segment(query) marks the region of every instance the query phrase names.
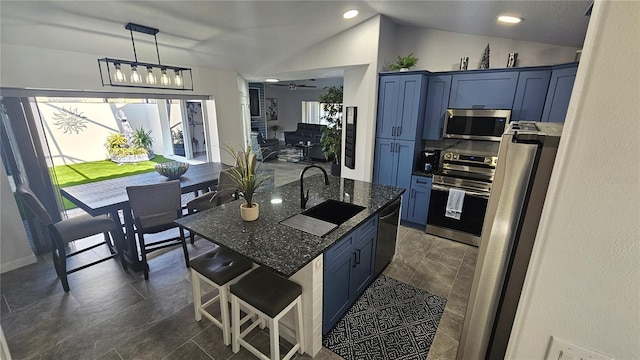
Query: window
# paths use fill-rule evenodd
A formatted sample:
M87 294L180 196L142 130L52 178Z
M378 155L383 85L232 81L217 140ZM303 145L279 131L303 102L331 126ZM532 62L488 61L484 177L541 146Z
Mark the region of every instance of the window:
M324 104L317 101L302 101L302 122L316 124L327 125L329 124L326 118L327 114L324 110Z

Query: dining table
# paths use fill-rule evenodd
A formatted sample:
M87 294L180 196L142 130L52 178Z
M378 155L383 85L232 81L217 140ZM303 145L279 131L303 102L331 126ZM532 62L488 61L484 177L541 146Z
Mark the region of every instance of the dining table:
M126 187L131 186L148 185L171 181L166 177L156 172L144 173L67 187L60 189L62 195L83 210L93 216L107 214L115 220L120 222L124 229L126 241L123 249L117 249L123 252L126 261L134 271L142 271L142 264L136 241L133 216L130 207ZM190 165L188 171L179 178L182 195L191 192L196 194L200 191L205 191L217 185L220 171L230 166L217 162L209 162L200 164Z

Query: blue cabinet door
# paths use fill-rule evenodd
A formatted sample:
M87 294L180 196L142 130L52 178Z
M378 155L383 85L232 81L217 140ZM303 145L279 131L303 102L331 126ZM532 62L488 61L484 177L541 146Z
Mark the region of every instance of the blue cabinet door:
M460 109L512 109L518 77L518 72L511 71L509 72L502 72L459 74L453 75L449 103L449 108Z
M443 75L441 76L430 76L428 82L428 88L426 98L426 110L422 138L426 140L440 140L442 136L446 110L448 107L451 85L452 75Z
M398 112L398 97L400 85L399 76L381 76L379 84L378 107L376 133L376 137L392 138L395 134Z
M355 248L355 266L352 271L351 296L354 301L363 291L364 291L371 281L373 277L375 250L375 246L377 231L372 230L359 237L358 242Z
M408 213L407 220L418 224L427 225L427 215L428 213L431 190L432 179L428 177L412 176L412 181L408 204Z
M547 122L564 122L566 115L577 71L577 65L566 68L554 69L552 72L542 117L542 121Z
M416 140L419 136L418 131L422 132L421 128L423 124L425 97L427 86L424 75L418 74L413 75L404 75L400 76L400 84L398 98L399 109L398 110L398 121L394 132L396 139L409 140Z
M539 121L541 120L548 87L551 74L551 70L542 70L540 71L526 71L520 72L512 111L511 118L512 121Z
M351 303L351 279L352 269L355 265L355 253L352 251L347 251L337 258L330 262L325 262L323 285L323 334L326 334L347 310Z
M377 138L376 141L374 157L374 183L395 186L396 182L397 154L396 149L397 147L396 142L390 139L381 138Z
M406 220L406 216L408 208L408 200L407 198L411 184L411 176L413 169L413 161L415 157L415 141L396 141L397 157L396 180L394 186L408 190L403 194L404 198L402 202L402 219Z

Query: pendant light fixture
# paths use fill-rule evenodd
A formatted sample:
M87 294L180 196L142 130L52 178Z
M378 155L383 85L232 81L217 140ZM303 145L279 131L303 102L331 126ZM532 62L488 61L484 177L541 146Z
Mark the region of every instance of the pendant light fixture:
M161 64L160 59L157 38L158 29L132 23L128 23L124 28L130 31L134 57L134 61L109 58L104 58L98 59L99 69L103 87L104 86L147 88L178 90L193 90L193 80L191 68L165 65ZM158 64L152 63L138 62L136 49L133 32L137 32L154 36ZM171 78L168 71L172 71L173 76Z

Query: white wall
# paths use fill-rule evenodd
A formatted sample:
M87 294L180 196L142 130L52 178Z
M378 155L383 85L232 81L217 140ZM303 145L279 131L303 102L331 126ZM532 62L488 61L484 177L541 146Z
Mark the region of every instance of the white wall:
M278 138L284 141L284 131L296 131L298 122L302 122L302 112L301 101L318 101L320 96L328 91L324 89L303 89L291 90L287 87L281 87L270 85L266 85L265 90L265 98L276 98L278 102L278 121L267 121L268 138L272 138L273 132L268 128L274 125L278 125L281 127L278 131Z
M38 102L38 108L44 120L45 131L54 165L66 165L92 161L104 160L109 157L105 145L107 136L120 131L115 113L119 108L123 110L131 127L134 131L139 128L151 131L150 135L154 140L152 148L155 154L167 155L164 148L160 118L157 104L93 103L65 102ZM59 114L65 114L65 110L72 111L87 118L85 123L86 127L78 132L65 130L56 125Z
M640 1L597 1L593 9L559 152L535 245L507 353L507 359L543 359L551 335L605 353L617 359L640 359L640 117L640 50Z
M356 170L351 170L342 165L342 176L355 179L370 181L372 172L373 160L373 150L375 126L375 113L377 97L378 49L380 29L382 17L376 16L319 44L314 46L266 71L264 73L274 73L312 69L318 69L338 67L345 68L344 77L344 106L358 106L358 113L356 161Z
M1 192L0 203L0 272L2 273L36 262L36 259L30 248L27 237L7 175L3 164L0 161L0 188Z
M493 37L473 35L415 27L397 26L396 46L397 54L391 57L387 57L383 62L394 63L397 55L405 56L411 52L420 60L412 70L444 71L459 70L460 57L469 57L468 70L479 69L480 64L486 45L490 44L490 68L506 68L508 54L512 52L518 53L517 67L548 65L573 62L577 48L565 47L540 43L513 40Z

